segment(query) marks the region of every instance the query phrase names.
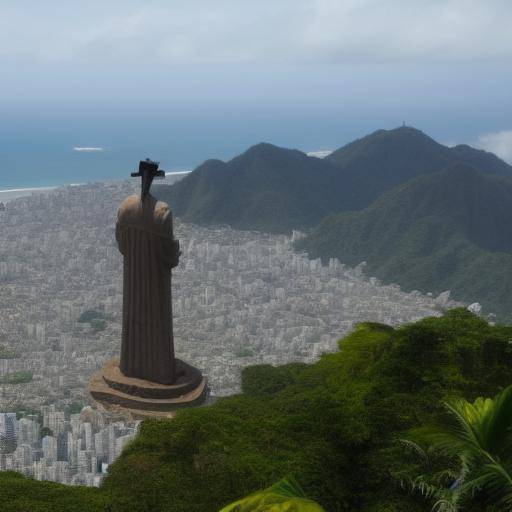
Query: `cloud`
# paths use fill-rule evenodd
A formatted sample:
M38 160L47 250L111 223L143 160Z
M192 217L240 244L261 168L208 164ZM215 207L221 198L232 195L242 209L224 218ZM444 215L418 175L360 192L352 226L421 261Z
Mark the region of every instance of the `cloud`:
M73 151L79 152L92 153L96 152L100 152L104 151L104 148L100 147L83 147L75 146L74 148L73 146Z
M114 66L159 63L163 65L206 63L311 63L326 62L337 63L433 60L442 61L506 60L512 58L512 32L508 29L512 13L512 3L508 0L441 0L293 0L246 2L235 0L197 0L193 2L172 2L153 0L142 3L133 0L105 2L98 0L81 3L50 0L28 8L24 1L2 8L0 23L0 58L42 62L67 62L96 66L101 64ZM22 25L24 37L18 37Z
M312 157L321 158L321 159L326 157L332 153L332 150L319 150L315 151L311 151L306 153L308 156Z
M507 131L504 131L480 135L475 145L480 148L493 153L510 164L512 164L512 129Z

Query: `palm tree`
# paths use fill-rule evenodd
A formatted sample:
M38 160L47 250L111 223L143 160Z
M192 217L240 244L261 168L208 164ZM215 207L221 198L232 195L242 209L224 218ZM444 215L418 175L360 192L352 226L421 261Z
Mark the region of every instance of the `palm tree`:
M225 507L220 512L304 512L325 512L323 508L313 501L306 498L304 492L296 481L291 478L287 478L280 481L276 484L262 491L257 492Z
M461 503L470 501L474 498L487 500L489 504L503 510L512 510L512 386L509 386L493 399L478 398L472 404L462 399L445 405L452 420L451 424L445 427L427 427L414 431L406 443L420 453L428 465L431 460L430 454L455 463L456 470L451 469L436 472L430 464L430 474L420 476L410 482L413 488L432 498L437 498L432 510L441 511L453 511L460 510ZM427 446L426 451L420 446Z

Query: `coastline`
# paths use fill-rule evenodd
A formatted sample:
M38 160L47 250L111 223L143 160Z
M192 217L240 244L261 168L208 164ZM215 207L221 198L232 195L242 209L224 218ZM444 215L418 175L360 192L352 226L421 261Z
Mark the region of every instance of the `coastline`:
M57 186L47 186L43 187L38 187L16 188L0 189L0 202L5 204L12 200L22 197L30 196L30 195L38 193L47 193L59 187Z
M15 199L41 193L48 193L60 187L81 185L84 183L76 183L72 184L64 184L48 186L30 187L6 188L0 188L0 202L5 204ZM167 173L165 178L161 181L163 182L167 179L175 177L177 178L192 172L187 170L188 171L179 171ZM170 181L174 183L174 180Z

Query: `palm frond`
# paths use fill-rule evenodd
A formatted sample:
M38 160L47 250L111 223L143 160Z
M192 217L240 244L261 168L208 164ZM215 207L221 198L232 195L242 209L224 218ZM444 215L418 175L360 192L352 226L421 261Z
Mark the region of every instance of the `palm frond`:
M471 499L481 492L494 504L512 510L512 385L493 398L477 398L473 403L463 400L457 400L445 405L452 419L451 425L440 427L424 427L413 432L408 444L403 443L410 450L423 457L424 465L428 465L428 455L433 454L458 461L459 472L455 474L452 469L445 472L432 472L407 480L412 490L420 492L429 499L437 498L433 510L440 512L458 510L458 503L463 499ZM445 482L450 480L454 476L446 488Z
M278 482L272 486L264 490L252 494L223 508L220 512L264 512L326 512L318 503L306 498L303 491L297 481L289 477Z

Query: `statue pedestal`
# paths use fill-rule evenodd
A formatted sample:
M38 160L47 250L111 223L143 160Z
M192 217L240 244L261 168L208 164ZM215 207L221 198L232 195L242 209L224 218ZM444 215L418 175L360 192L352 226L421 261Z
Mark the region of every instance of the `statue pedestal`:
M178 359L175 360L177 379L171 386L145 380L127 377L120 371L118 359L110 359L101 370L93 375L90 382L89 390L94 400L104 409L110 412L121 413L136 419L142 419L148 417L172 417L174 412L181 408L199 405L205 401L207 394L206 380L198 369Z

